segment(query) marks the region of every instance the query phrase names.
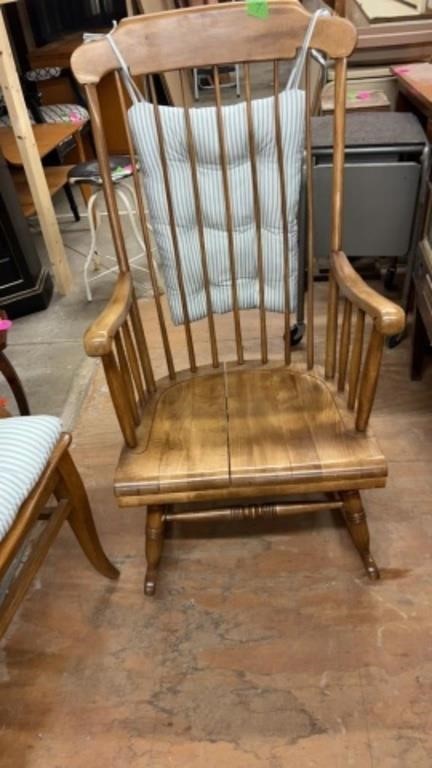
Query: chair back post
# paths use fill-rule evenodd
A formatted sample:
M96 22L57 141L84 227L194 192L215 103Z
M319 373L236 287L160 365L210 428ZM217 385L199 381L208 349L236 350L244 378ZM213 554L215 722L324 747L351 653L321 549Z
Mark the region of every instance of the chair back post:
M341 250L342 243L344 176L345 132L346 73L347 67L346 58L337 60L335 67L335 107L333 127L333 167L332 190L331 237L331 251L335 253ZM333 379L336 371L336 358L338 327L338 305L339 293L337 283L330 269L325 360L325 374L327 379Z

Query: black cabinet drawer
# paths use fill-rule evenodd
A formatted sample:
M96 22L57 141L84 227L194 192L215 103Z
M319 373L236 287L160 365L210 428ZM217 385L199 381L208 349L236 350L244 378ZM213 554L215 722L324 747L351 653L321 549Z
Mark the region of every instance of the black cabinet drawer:
M22 280L22 275L18 265L9 255L4 255L4 244L0 225L0 291L5 288L9 290L14 286L19 285Z

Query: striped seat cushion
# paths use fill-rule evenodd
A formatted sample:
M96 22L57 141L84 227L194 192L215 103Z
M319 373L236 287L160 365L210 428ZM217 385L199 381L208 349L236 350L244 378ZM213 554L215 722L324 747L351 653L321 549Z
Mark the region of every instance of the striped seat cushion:
M196 153L198 179L202 210L212 306L214 312L224 313L232 309L231 278L225 204L216 111L215 107L189 109ZM259 287L257 257L257 242L246 108L245 102L222 107L233 224L233 234L239 307L245 309L259 306ZM159 107L175 217L175 224L189 316L192 321L207 315L207 309L184 113L183 108ZM284 311L283 231L280 196L280 183L275 136L274 98L252 100L252 110L260 203L265 292L265 307L271 311ZM177 275L157 132L152 104L142 101L133 105L129 111L129 119L136 147L139 153L150 217L159 253L170 311L174 324L181 324L184 320ZM289 231L291 309L295 309L297 296L298 236L297 220L304 142L304 92L298 89L286 89L279 95L283 158L287 196L287 216Z
M80 105L72 104L59 104L40 107L40 113L45 123L77 123L89 121L89 114L87 110ZM5 110L0 116L0 125L8 127L12 124L8 114ZM27 110L29 118L32 124L35 124L36 122L30 110Z
M77 104L55 104L40 107L40 111L45 123L65 123L84 122L89 120L89 114L85 107Z
M62 429L61 421L57 418L50 416L20 416L0 419L0 541L3 539L13 524L21 506L39 479L60 436Z

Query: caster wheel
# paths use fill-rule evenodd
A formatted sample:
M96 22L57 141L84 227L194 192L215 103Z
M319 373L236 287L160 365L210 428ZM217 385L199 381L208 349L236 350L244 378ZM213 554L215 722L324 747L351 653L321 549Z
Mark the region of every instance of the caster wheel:
M305 327L304 323L299 323L301 324L296 324L291 328L290 333L291 346L297 346L301 341L304 335Z
M388 340L387 344L389 349L393 349L394 348L400 344L404 337L404 334L400 334L389 337Z
M391 290L395 287L395 283L396 273L397 272L396 267L389 267L386 271L383 282L385 289L390 290Z

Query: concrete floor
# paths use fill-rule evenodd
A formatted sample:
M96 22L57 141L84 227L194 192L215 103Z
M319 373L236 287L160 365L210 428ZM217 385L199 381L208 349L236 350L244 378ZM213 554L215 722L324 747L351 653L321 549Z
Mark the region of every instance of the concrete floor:
M88 303L85 293L83 278L84 256L89 250L90 236L87 221L84 217L80 223L63 222L61 226L67 255L74 278L73 290L66 298L55 293L49 307L44 311L16 319L8 335L7 355L16 368L26 391L32 413L47 413L63 417L65 428L71 428L95 362L86 357L82 341L84 332L105 306L110 296L115 279L115 274L106 275L92 285L93 301ZM105 218L100 233L101 252L106 256L115 255L109 233L109 225ZM4 381L0 379L0 397L7 397L9 410L16 413L16 406ZM55 199L56 212L64 216L69 210L61 191ZM125 233L132 256L139 251L131 235L128 222L125 226ZM136 291L142 296L148 293L148 282L140 276ZM42 260L46 262L44 245L40 234L35 234L36 243ZM75 194L78 203L80 196L77 190Z
M122 573L118 582L109 582L90 568L67 525L62 530L0 646L0 768L313 768L430 768L432 751L431 688L432 678L432 589L431 444L430 366L421 382L409 381L409 342L385 352L372 426L390 466L388 486L363 493L371 530L372 551L381 569L381 581L370 583L340 517L325 512L268 522L169 525L155 598L143 596L145 509L117 509L111 483L122 441L100 366L83 401L74 434L73 452L86 485L102 542ZM157 377L166 374L152 307L145 303L144 318ZM317 349L322 351L326 284L317 285ZM170 329L173 351L180 366L185 364L183 330ZM258 355L258 320L256 315L247 335L249 356ZM209 352L204 321L193 328L197 351ZM221 335L220 350L228 356L230 336ZM270 334L275 347L281 349L281 334ZM231 332L231 317L221 324Z

